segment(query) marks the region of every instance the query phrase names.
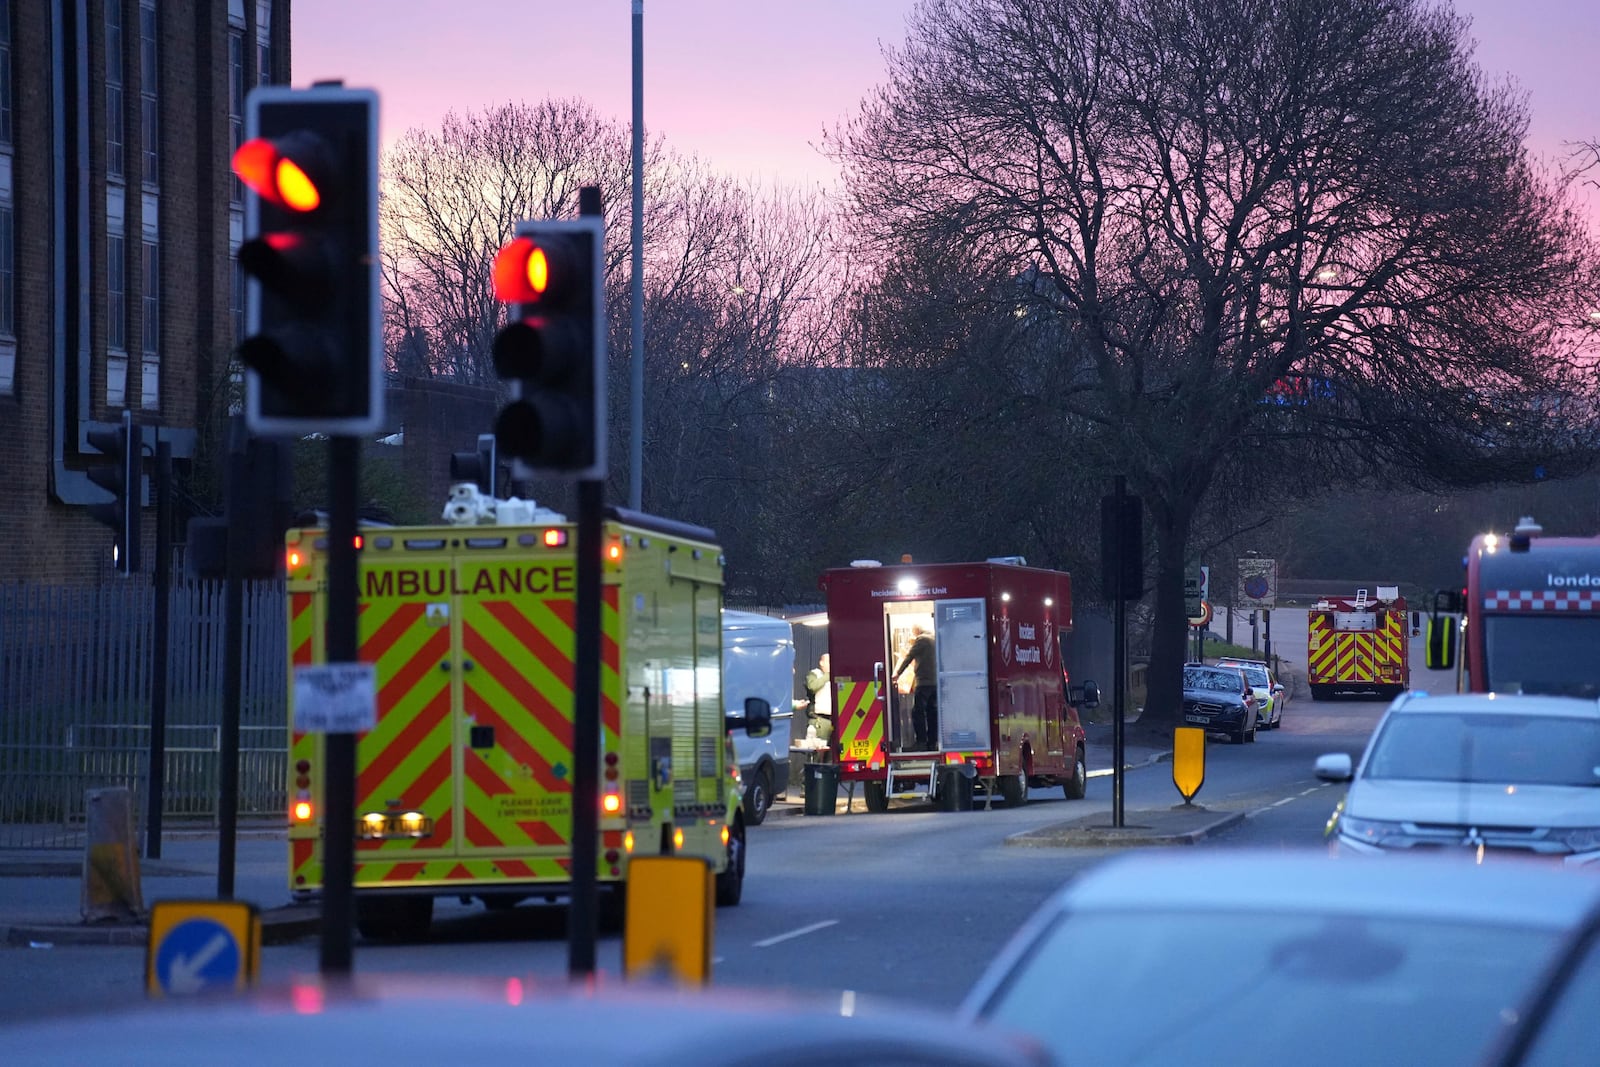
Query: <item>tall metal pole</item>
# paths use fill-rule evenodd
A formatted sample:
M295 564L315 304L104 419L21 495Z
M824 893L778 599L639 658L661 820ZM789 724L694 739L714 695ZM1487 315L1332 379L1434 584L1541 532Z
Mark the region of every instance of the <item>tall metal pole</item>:
M632 0L632 119L633 147L631 255L632 259L631 308L631 345L629 411L630 441L629 507L635 510L642 510L642 458L644 370L643 305L644 124L643 119L643 0Z
M170 641L169 625L171 592L171 442L160 441L157 428L155 484L156 508L156 556L154 572L154 638L152 648L150 692L151 715L150 728L146 857L160 859L165 782L165 739Z
M1115 503L1114 572L1115 576L1114 629L1114 665L1115 681L1113 751L1113 827L1120 828L1124 825L1125 747L1125 693L1127 677L1126 652L1126 570L1122 558L1127 551L1124 501L1126 489L1125 477L1117 474L1114 487Z
M244 503L248 470L248 436L243 417L235 415L231 423L228 451L228 479L225 488L226 538L222 718L219 742L219 782L218 899L233 899L235 880L240 726L242 691L244 555L247 517Z
M605 483L603 477L580 479L577 484L577 552L574 679L571 892L569 912L569 974L576 978L589 978L596 968L600 748L601 734L600 687L602 515ZM599 216L602 212L598 187L590 186L580 191L580 216Z
M320 972L325 975L347 975L352 971L354 908L353 892L356 770L356 733L330 731L325 738L324 838L323 845L324 869L320 955ZM328 611L325 640L328 664L358 662L357 600L358 596L358 565L355 541L358 530L359 470L360 440L349 436L333 436L330 441L329 486Z

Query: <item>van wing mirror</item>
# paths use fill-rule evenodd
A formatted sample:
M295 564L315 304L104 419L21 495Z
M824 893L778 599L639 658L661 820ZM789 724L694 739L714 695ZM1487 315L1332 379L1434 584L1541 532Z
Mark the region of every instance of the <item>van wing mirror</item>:
M1100 692L1095 682L1087 679L1080 687L1068 687L1068 704L1079 705L1091 709L1096 708L1100 701Z
M747 735L752 738L768 737L772 729L772 711L770 703L763 697L747 697L744 702L744 728Z
M1426 648L1426 667L1431 670L1446 670L1454 667L1456 648L1459 631L1459 620L1450 615L1434 615L1429 618L1427 625Z

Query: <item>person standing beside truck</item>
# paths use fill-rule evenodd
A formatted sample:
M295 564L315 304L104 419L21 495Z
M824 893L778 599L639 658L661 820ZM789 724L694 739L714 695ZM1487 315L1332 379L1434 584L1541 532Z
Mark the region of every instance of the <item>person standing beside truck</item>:
M817 666L807 673L804 684L810 696L809 707L809 719L818 739L828 742L833 732L833 721L830 679L830 658L828 653L822 653Z
M931 751L936 749L939 738L937 724L937 676L934 640L926 624L917 623L913 628L913 641L894 672L894 680L898 681L909 667L914 667L914 693L911 717L915 751Z

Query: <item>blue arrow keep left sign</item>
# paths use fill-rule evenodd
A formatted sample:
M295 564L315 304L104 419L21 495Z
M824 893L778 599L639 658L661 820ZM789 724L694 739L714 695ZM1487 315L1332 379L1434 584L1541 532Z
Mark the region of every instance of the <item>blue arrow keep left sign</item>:
M208 918L192 918L177 924L168 931L158 947L155 962L156 977L163 992L176 995L196 994L211 989L234 989L240 980L243 955L233 932L220 923Z

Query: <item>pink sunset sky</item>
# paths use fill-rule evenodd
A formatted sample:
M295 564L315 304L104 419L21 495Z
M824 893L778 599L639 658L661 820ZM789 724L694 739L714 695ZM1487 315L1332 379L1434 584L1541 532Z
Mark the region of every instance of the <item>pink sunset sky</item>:
M812 147L883 79L882 43L900 44L914 0L644 0L644 110L646 126L680 152L696 155L733 176L803 185L832 183L836 168ZM577 96L625 125L632 115L632 0L301 0L293 6L293 84L328 78L380 92L385 143L412 127L436 128L447 111L475 111L506 102ZM1600 139L1600 11L1595 0L1456 0L1455 8L1472 19L1479 65L1492 77L1509 76L1530 96L1530 147L1547 158L1562 152L1563 142Z

